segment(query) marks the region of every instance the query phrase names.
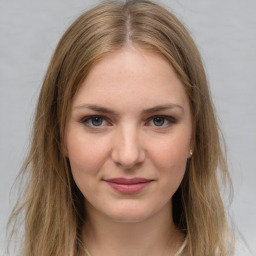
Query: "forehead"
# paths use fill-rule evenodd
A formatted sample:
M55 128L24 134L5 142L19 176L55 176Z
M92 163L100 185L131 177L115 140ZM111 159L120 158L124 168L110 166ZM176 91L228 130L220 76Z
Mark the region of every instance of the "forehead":
M106 55L98 62L94 65L79 89L74 99L74 104L93 103L98 102L113 105L132 105L136 103L144 104L146 107L147 104L152 105L173 103L178 104L186 104L188 100L182 83L179 79L171 64L162 56L150 50L139 47L132 46L128 46L114 51Z

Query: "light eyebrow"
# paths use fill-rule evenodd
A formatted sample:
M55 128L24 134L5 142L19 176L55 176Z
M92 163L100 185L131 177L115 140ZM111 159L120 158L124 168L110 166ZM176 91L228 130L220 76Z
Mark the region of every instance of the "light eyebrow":
M74 110L79 109L85 108L98 112L106 114L116 115L118 114L114 111L104 107L98 105L92 104L84 104L80 105L76 106L75 105Z
M171 103L172 104L159 105L148 109L144 109L142 112L142 114L149 114L165 110L176 108L178 108L182 110L182 112L184 112L184 108L180 105Z
M100 113L109 114L117 116L119 114L114 111L105 107L93 104L84 104L73 107L75 108L73 110L86 108ZM184 112L184 108L180 105L171 103L171 104L158 105L151 108L146 109L142 110L142 114L144 115L146 114L150 114L165 110L176 108L178 108L182 110L182 112Z

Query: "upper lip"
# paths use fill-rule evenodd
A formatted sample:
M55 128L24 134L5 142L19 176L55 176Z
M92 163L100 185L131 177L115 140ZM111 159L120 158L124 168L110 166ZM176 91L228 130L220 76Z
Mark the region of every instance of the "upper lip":
M129 185L133 184L144 183L152 181L152 179L140 178L141 177L136 177L134 178L117 178L109 179L105 179L106 182L109 182L119 184L125 184Z

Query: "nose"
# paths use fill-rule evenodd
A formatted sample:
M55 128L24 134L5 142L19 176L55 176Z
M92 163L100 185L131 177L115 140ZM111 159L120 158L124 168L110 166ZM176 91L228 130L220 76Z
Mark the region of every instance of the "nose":
M126 169L130 169L137 165L141 164L145 159L145 151L142 144L140 139L139 132L136 128L136 127L127 126L125 127L120 127L116 132L113 144L111 156L112 156L112 160L117 164L121 166Z

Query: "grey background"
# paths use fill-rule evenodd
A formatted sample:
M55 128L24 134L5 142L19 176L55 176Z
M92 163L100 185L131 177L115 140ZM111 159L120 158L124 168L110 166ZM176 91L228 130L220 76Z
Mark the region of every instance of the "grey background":
M256 0L193 0L156 1L172 10L187 26L198 46L203 58L220 123L226 140L230 170L234 186L234 198L230 211L233 220L251 248L252 252L256 254L256 171L255 167L256 151L256 38ZM60 37L71 22L86 9L101 1L77 0L41 0L37 1L15 0L0 0L0 142L0 255L4 255L5 239L4 227L15 198L9 196L11 187L27 152L33 113L42 80L51 56Z

